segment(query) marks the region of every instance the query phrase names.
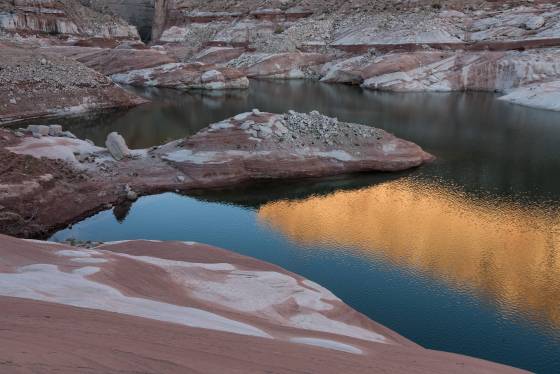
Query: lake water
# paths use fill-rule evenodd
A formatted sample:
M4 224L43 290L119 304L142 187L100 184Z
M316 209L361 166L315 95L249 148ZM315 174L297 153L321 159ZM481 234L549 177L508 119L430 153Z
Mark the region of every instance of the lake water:
M439 158L435 163L401 174L369 174L315 180L268 182L249 187L185 196L170 193L142 198L128 210L104 211L54 235L51 240L77 239L107 241L129 239L187 240L204 242L275 263L326 286L351 306L425 347L471 355L543 373L560 373L560 113L529 109L498 101L494 95L481 93L457 94L396 94L369 92L353 87L294 81L290 82L253 82L250 90L222 94L184 93L166 90L141 91L155 102L135 109L85 118L71 118L60 122L76 134L102 144L109 131L120 131L132 147L146 147L191 134L208 124L254 108L275 112L316 110L343 120L375 125L421 145Z

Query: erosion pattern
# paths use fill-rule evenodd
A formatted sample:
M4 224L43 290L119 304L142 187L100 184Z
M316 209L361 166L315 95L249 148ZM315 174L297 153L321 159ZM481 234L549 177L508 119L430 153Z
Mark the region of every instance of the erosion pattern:
M136 241L102 244L92 248L71 247L63 244L20 240L0 235L0 322L13 328L0 330L0 338L11 343L3 345L0 366L3 372L32 373L50 371L61 373L119 372L137 370L164 373L205 372L271 372L286 373L290 372L357 373L389 371L395 373L520 373L524 371L458 355L424 349L366 318L349 307L329 291L317 284L273 265L216 248L192 242L172 242Z
M83 6L76 0L8 0L0 3L0 27L4 32L15 33L20 33L24 35L64 35L85 36L105 38L137 38L138 34L136 28L128 24L120 18L96 12L88 7Z
M84 140L73 138L56 126L33 126L29 133L2 131L0 141L0 156L7 162L2 167L2 182L0 186L0 232L32 237L44 235L87 215L112 205L135 199L138 195L166 191L229 187L239 184L261 179L316 177L364 171L397 171L419 166L433 158L418 146L379 129L367 126L345 123L316 113L306 114L292 112L282 115L260 112L256 110L211 125L190 138L177 140L161 146L140 150L129 150L122 138L115 133L109 135L106 148L97 147ZM59 204L61 200L72 201L72 204Z
M152 26L154 15L154 0L127 0L123 1L119 0L80 0L81 3L101 12L104 13L114 14L121 17L131 24L137 27L139 33L142 39L147 41L151 38Z
M536 1L450 2L418 1L391 2L387 1L277 1L209 2L181 0L160 0L156 6L154 37L182 59L218 62L245 71L248 76L258 78L308 78L331 82L357 84L369 89L396 91L455 91L472 90L495 91L506 94L503 99L527 105L539 102L542 108L556 109L557 81L560 77L560 8L556 2Z
M367 89L391 91L486 91L502 93L502 100L543 109L558 110L560 78L560 4L549 1L367 1L313 0L291 1L227 1L155 0L152 27L153 40L149 46L140 41L136 27L128 25L118 14L131 19L142 13L138 24L146 30L151 3L83 0L56 1L52 0L16 0L0 3L0 43L16 48L30 50L37 54L54 54L74 60L120 84L154 87L219 90L248 88L249 79L313 79L325 82L360 85ZM22 102L27 98L10 97L10 91L0 85L0 108L9 108L13 101ZM9 118L0 119L4 123L18 120L17 106Z

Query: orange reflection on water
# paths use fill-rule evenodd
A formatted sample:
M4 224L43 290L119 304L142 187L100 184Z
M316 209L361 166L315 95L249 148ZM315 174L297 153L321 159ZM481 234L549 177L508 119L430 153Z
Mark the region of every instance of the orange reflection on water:
M543 316L555 325L560 327L560 211L554 208L544 210L537 206L528 208L510 203L469 197L453 190L405 179L355 191L340 191L327 196L313 197L300 201L283 201L266 204L257 212L260 220L295 241L307 245L320 245L332 248L349 247L358 248L404 267L427 273L456 287L469 288L491 297L505 310L515 310Z

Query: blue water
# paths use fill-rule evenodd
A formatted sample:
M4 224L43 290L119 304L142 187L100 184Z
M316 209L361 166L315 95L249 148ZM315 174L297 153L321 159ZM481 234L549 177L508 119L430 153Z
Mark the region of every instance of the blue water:
M320 180L283 182L187 196L170 193L142 198L130 207L120 207L117 216L109 209L53 235L52 240L62 241L69 238L97 241L141 239L196 241L218 246L277 264L325 286L355 309L425 347L474 356L542 373L560 373L560 151L560 114L512 106L486 94L377 94L350 87L328 86L297 82L279 84L260 82L248 92L219 97L150 90L154 105L102 117L68 122L74 132L99 142L114 126L137 146L159 144L170 138L191 134L206 124L255 107L276 112L316 109L352 122L372 123L420 144L438 157L436 163L399 175L376 174ZM419 200L428 199L434 224L413 229L405 215L387 223L392 234L406 233L394 241L368 237L368 230L351 231L362 224L376 232L376 204L353 210L336 204L336 198L355 192L367 201L383 197L376 188L386 185L411 193ZM312 204L326 204L329 222L339 222L352 233L338 237L315 221L323 211L309 213ZM384 206L405 206L388 198L379 202ZM274 206L283 201L294 202L294 209ZM266 209L272 212L271 223L262 217ZM456 220L459 224L446 226L448 220ZM281 217L290 218L283 226Z
M119 223L111 211L104 211L79 224L55 234L52 239L60 241L71 237L83 240L113 241L128 239L142 239L196 241L230 249L236 252L271 262L311 279L330 289L352 307L409 338L427 347L466 354L533 370L542 373L554 373L560 371L560 331L551 331L516 316L505 316L490 300L480 299L467 290L462 292L423 274L399 267L372 256L367 256L352 248L339 248L335 251L330 248L300 246L257 220L255 209L202 201L193 198L169 193L143 198L133 205L126 219Z

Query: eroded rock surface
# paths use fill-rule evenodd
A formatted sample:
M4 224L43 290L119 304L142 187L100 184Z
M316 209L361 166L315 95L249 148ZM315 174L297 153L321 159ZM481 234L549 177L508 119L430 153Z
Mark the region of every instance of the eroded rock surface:
M111 39L115 38L139 40L137 29L118 17L100 13L82 5L78 0L67 0L63 1L49 0L11 0L0 3L0 30L11 34L25 36L34 35L38 36L92 38Z
M156 3L157 40L169 51L185 61L204 60L208 56L217 63L241 69L251 78L304 79L321 79L326 82L357 84L369 89L400 91L450 91L479 90L506 93L515 88L559 79L558 56L560 49L560 8L557 3L548 1L443 1L436 5L429 1L401 2L379 1L300 1L296 3L271 1L230 3L169 0ZM547 105L538 105L542 108L554 109Z
M170 63L156 67L129 71L125 73L115 74L111 76L112 80L118 83L146 87L160 87L180 89L243 89L248 88L249 82L246 76L240 71L236 69L226 68L220 68L213 65L209 65L200 63Z
M0 235L0 322L15 328L0 330L0 338L13 343L3 346L3 370L24 373L36 372L38 359L42 369L62 373L84 373L94 371L118 373L139 368L165 373L204 372L287 372L358 373L388 371L396 373L520 373L524 371L463 356L424 349L351 309L328 290L313 282L276 266L230 252L194 242L129 241L94 245L86 248L54 243L21 240ZM134 352L134 360L130 360L130 351Z
M346 173L376 171L399 171L422 165L434 158L414 144L372 127L341 122L315 112L308 114L292 112L285 114L271 114L254 110L209 126L191 137L148 149L129 151L116 133L110 143L112 150L94 146L90 142L65 136L64 131L58 136L33 137L31 133L26 134L3 130L1 157L7 160L6 165L14 164L4 172L0 186L0 204L13 220L0 221L1 232L24 236L39 236L103 208L108 204L117 204L130 199L128 193L133 190L137 196L164 191L230 187L234 185L264 179L319 177ZM49 172L53 178L44 184L41 178ZM36 167L26 171L24 164L31 161ZM27 220L25 226L13 213ZM73 204L58 204L62 199ZM55 166L59 169L53 174L52 170Z
M0 45L0 124L14 122L41 117L50 117L74 114L95 110L134 106L147 101L124 90L117 86L106 77L73 60L61 57L56 54L48 53L39 53L35 50Z

